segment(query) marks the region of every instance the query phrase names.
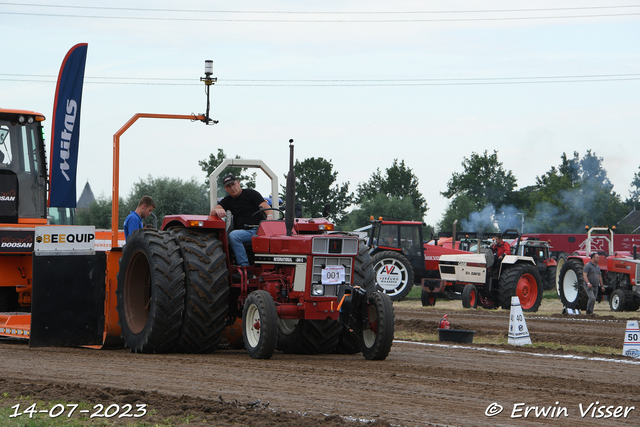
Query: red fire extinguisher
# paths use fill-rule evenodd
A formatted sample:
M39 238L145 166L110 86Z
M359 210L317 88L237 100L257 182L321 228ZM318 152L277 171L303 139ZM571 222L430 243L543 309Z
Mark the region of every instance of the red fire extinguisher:
M449 315L445 314L440 321L439 328L442 329L450 329L450 323L448 320L448 316Z

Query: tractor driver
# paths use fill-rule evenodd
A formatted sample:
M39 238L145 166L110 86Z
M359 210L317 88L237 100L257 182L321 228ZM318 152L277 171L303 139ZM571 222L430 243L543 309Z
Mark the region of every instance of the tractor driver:
M250 189L242 189L239 182L235 176L230 174L223 179L224 190L229 194L221 200L211 211L210 216L216 215L220 218L226 217L226 209L232 212L234 229L229 234L229 244L234 252L238 266L248 266L249 262L244 243L250 243L252 236L257 235L257 228L253 227L246 230L245 225L255 223L256 219L251 217L261 208L266 209L271 208L265 199L256 190ZM266 219L273 219L273 215L269 214Z
M505 255L511 255L511 249L509 244L503 240L502 236L496 236L495 242L492 247L494 253L497 257L500 262Z

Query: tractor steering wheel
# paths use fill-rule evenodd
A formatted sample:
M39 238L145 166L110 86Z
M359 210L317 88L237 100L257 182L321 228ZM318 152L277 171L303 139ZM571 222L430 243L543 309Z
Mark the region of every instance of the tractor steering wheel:
M276 208L261 208L251 216L251 220L253 223L253 219L255 216L270 210L273 211L277 211L281 213L282 214L282 218L280 219L281 221L284 217L284 212L282 209Z

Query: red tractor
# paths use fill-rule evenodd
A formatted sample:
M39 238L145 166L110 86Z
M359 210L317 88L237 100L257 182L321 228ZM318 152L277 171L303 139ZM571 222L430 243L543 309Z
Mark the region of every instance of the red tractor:
M465 250L442 246L435 244L424 243L423 239L422 230L424 223L416 221L409 221L387 220L381 218L377 220L371 220L371 230L368 244L372 248L371 253L378 290L386 294L394 301L400 301L410 292L415 283L422 286L421 298L423 306L431 306L435 305L437 294L446 291L445 284L440 278L438 263L441 255L469 253ZM464 242L457 241L456 248L464 248Z
M255 213L258 234L252 240L249 250L251 266L238 268L227 241L230 223L213 216L182 215L166 216L160 230L137 229L130 237L123 250L118 277L117 308L125 344L134 352L210 352L219 345L224 328L241 318L244 347L252 358L269 359L277 348L285 353L312 354L329 352L356 353L361 351L366 359L384 360L390 352L394 333L394 314L392 302L387 295L376 291L369 249L358 237L333 231L333 225L325 219L294 219L292 209L280 210L274 197L273 213L284 213L284 219L264 220L262 210ZM291 168L287 180L286 206L294 207L293 146L291 144ZM213 191L216 185L216 177L223 165L209 177ZM276 175L260 166L274 180Z
M611 311L637 311L640 307L640 261L635 246L633 252L614 251L614 232L612 228L595 227L588 229L586 250L576 252L568 256L562 267L558 279L559 297L566 308L585 310L587 306L588 296L584 287L583 268L591 259L592 241L597 240L602 241L608 250L599 252L601 256L598 264L600 268L605 290L596 297L599 302L608 298Z
M0 287L0 336L28 340L30 347L55 346L129 347L132 352L158 353L175 352L205 353L217 349L226 328L242 318L242 342L252 358L269 359L276 348L288 353L316 354L325 352L362 353L366 359L381 360L388 356L394 337L394 312L391 299L376 290L369 248L358 237L333 231L333 225L324 219L294 219L292 210L287 209L285 219L262 221L262 212L256 212L257 235L251 240L252 266L237 268L227 242L228 224L222 219L205 215L167 215L160 229L137 229L122 248L118 230L119 137L139 118L181 119L208 121L204 115L137 114L114 135L112 231L102 235L92 226L59 225L48 218L46 208L48 181L42 126L44 115L21 110L0 110ZM294 178L291 170L287 187L287 206L294 206ZM274 180L274 195L278 190L276 174L270 173ZM273 211L280 212L275 198ZM111 238L111 244L96 243Z

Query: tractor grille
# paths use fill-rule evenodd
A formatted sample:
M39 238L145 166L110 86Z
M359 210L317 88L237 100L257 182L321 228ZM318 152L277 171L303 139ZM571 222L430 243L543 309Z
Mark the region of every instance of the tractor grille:
M341 265L345 267L345 280L348 285L352 283L352 257L332 257L316 256L313 260L312 283L321 283L322 279L322 269L326 266L334 266ZM325 296L336 296L336 286L325 286Z
M314 237L312 245L312 250L314 254L350 255L358 255L359 243L358 238L339 236L341 235L331 235L333 236Z

